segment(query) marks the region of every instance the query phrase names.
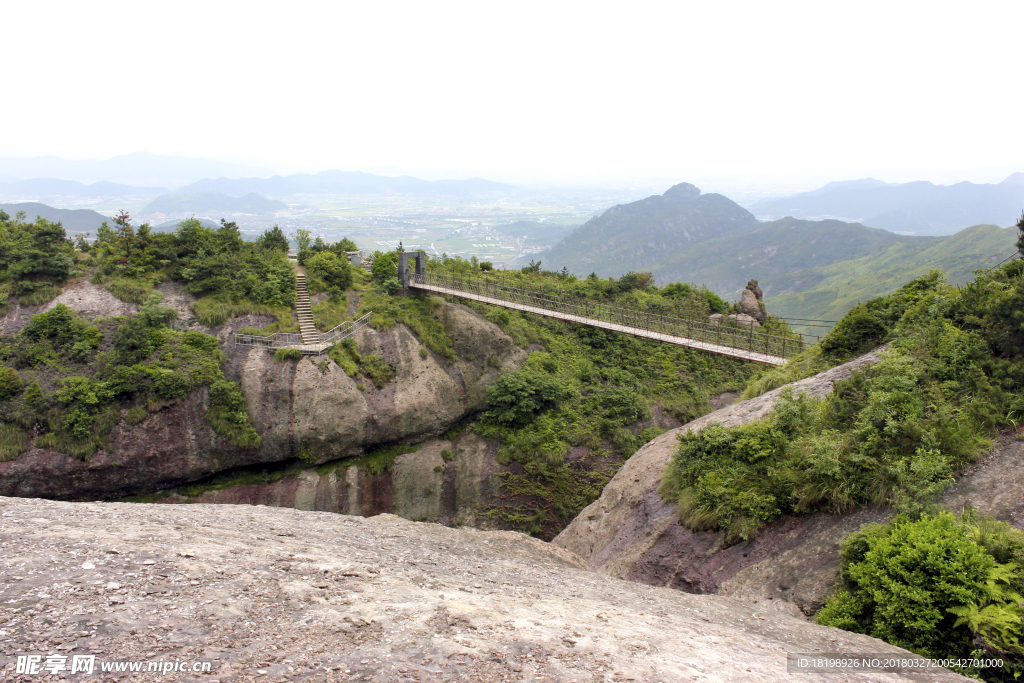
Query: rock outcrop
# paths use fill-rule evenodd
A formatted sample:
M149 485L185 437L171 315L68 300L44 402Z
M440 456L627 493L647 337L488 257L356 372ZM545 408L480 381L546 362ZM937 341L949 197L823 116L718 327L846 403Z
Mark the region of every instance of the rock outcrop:
M109 451L98 451L87 463L49 449L30 448L15 461L0 463L0 495L42 497L79 500L108 499L170 489L232 468L286 462L300 457L313 465L355 455L384 444L419 442L441 434L482 405L486 388L503 370L521 367L527 354L493 324L461 305L442 303L437 309L457 350L457 361L451 362L427 350L404 324L382 333L365 327L357 336L360 354L377 354L393 367L396 376L381 388L348 375L327 358L308 357L298 361L278 361L263 348L224 346L229 359L224 374L242 387L255 425L264 440L257 450L236 448L214 433L204 418L209 397L204 389L165 406L135 426L122 420L111 433ZM79 285L72 294L62 294L70 307L95 316L130 311L107 306L106 291L94 285ZM247 315L213 331L225 342L235 327L259 323ZM165 292L165 302L187 311L189 296L179 290ZM19 316L10 321L24 324Z
M835 674L788 673L786 653L869 652L885 657L907 657L911 654L870 637L818 626L744 602L628 583L589 571L574 554L516 533L452 529L383 515L369 519L279 508L82 503L0 498L0 599L3 605L0 667L7 680L37 680L15 674L16 655L94 655L97 675L105 661L210 662L210 673L168 672L158 678L169 681L435 681L683 681L837 681ZM841 674L846 681L910 681L917 675L873 672ZM944 670L930 670L928 681L968 680Z
M755 398L733 404L662 435L640 449L606 486L600 498L582 511L552 543L580 555L591 568L616 577L698 593L715 593L757 603L798 616L815 614L833 588L838 577L840 540L866 523L886 521L893 511L867 506L838 516L825 513L778 518L750 541L727 545L721 532L692 532L681 525L676 505L663 501L658 492L661 474L676 449L677 435L716 423L727 427L744 424L767 416L784 387ZM1024 443L1018 437L1003 437L989 456L978 463L938 499L939 503L957 511L970 504L983 513L1024 528ZM789 386L811 397L830 394L834 383L879 360L879 350Z
M786 544L799 545L812 518L787 518L769 526L755 540L726 547L720 532L693 532L681 526L675 505L662 500L658 492L662 473L675 450L679 434L700 429L711 424L736 426L760 419L769 413L785 388L780 388L755 398L728 406L657 437L632 456L607 485L598 500L586 508L552 542L582 557L592 568L617 577L699 593L712 593L741 570L786 549ZM820 587L834 583L835 563L827 560L818 573L804 567L804 575L794 575L783 591L780 608L794 613L793 603L809 611L817 609L824 595ZM835 382L850 377L853 371L878 361L880 352L872 352L853 361L788 386L796 392L812 396L824 396L831 392ZM809 596L797 598L805 589ZM850 531L860 525L853 521ZM828 523L831 517L818 522Z

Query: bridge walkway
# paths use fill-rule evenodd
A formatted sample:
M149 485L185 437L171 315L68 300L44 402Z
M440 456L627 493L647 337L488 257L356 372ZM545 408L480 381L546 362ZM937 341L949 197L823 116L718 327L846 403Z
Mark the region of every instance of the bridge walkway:
M452 275L433 272L409 273L408 286L414 289L471 300L511 309L708 352L779 367L808 346L803 339L774 334L753 325L733 324L719 320L714 322L703 318L665 316L644 311L617 307L586 300L552 296L507 285L498 278Z

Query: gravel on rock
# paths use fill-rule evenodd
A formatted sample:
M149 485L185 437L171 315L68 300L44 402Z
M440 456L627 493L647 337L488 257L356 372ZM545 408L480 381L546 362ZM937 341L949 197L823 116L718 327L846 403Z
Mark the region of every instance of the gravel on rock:
M831 675L786 673L786 652L865 652L904 656L908 653L871 638L823 627L735 600L637 584L593 572L574 554L523 535L411 522L389 515L366 518L280 508L205 505L177 506L119 503L74 503L0 497L0 673L6 681L70 680L75 681L355 681L828 681L967 680L944 671L924 677L883 673ZM211 662L210 673L107 673L16 674L18 654L95 655L97 661Z

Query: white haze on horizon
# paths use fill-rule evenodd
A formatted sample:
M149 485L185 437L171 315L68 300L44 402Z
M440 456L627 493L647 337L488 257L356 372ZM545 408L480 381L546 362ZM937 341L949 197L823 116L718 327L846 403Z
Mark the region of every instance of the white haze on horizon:
M520 185L640 184L658 187L687 179L705 189L764 185L797 192L833 180L871 176L894 183L912 180L995 182L1024 167L1024 140L1019 123L1024 94L1019 86L1024 2L715 3L328 3L274 4L262 2L11 3L4 9L7 103L1 114L0 157L104 158L139 151L239 161L287 172L340 169L435 178L479 176Z

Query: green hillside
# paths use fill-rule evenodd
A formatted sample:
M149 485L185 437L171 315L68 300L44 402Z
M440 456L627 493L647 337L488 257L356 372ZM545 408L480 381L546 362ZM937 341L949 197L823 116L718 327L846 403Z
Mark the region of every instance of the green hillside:
M980 224L946 238L903 238L874 253L813 268L797 270L781 278L765 278L762 283L772 282L773 292L765 288L765 302L773 314L783 317L837 320L858 303L892 292L908 280L923 275L933 269L943 270L952 284L962 284L973 279L972 271L994 265L1013 252L1017 229Z
M952 283L967 282L973 270L992 266L1012 251L1015 231L994 226L976 226L947 237L908 236L837 220L813 221L789 217L760 224L747 211L722 195L702 194L694 186L681 183L662 195L615 207L586 223L541 257L544 267L556 270L565 267L580 276L593 272L602 277L618 276L630 271L652 273L660 285L672 282L699 283L724 298L736 300L750 278L758 280L771 314L784 317L838 320L854 303L889 293L908 280L936 268L946 271Z

